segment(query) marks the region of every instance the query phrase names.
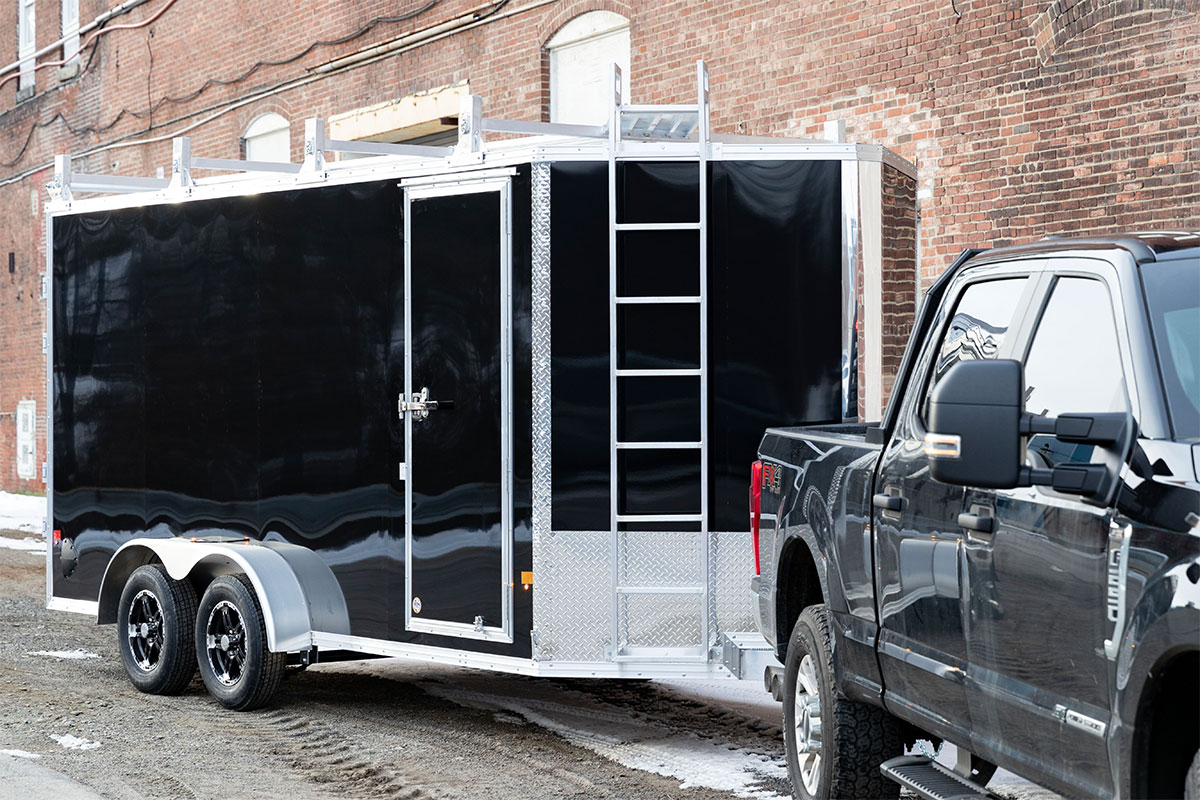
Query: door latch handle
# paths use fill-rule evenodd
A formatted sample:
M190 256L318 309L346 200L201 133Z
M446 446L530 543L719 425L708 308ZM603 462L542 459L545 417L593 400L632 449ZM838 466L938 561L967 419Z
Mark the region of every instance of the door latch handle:
M983 533L994 533L996 528L996 518L989 514L984 514L964 512L959 514L957 518L957 522L960 527L968 530Z
M406 401L402 393L399 398L398 405L399 418L403 419L405 413L411 413L413 421L422 421L427 419L430 411L441 410L452 410L455 402L451 400L428 400L428 387L423 387L420 391L413 394L412 400Z
M902 496L885 494L880 493L873 495L873 506L878 509L888 511L902 511L904 504L904 500Z

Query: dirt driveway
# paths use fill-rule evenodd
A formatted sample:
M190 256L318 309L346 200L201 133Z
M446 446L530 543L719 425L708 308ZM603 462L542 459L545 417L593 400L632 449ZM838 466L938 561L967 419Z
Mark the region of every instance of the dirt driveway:
M95 626L86 616L44 610L44 562L39 553L0 548L0 751L21 752L110 798L429 798L729 798L732 791L763 796L787 795L779 760L782 754L778 730L751 716L713 707L655 684L534 679L385 660L321 665L288 678L272 706L260 712L232 714L213 703L198 680L182 696L162 697L140 694L128 683L116 652L113 626ZM680 788L705 769L712 772L705 787ZM625 764L606 755L605 747L627 749ZM744 764L761 766L738 776Z

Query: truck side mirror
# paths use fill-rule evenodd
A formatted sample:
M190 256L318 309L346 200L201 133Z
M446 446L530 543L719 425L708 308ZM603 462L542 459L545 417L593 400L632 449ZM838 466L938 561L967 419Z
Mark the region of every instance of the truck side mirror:
M1055 417L1023 414L1024 389L1022 364L1013 360L974 360L961 362L952 367L933 390L929 407L929 432L925 438L925 452L930 458L931 477L947 484L1001 489L1037 485L1050 486L1057 492L1082 495L1086 501L1101 501L1110 491L1115 472L1111 464L1087 463L1063 463L1046 470L1024 466L1025 436L1045 434L1065 443L1092 444L1118 451L1127 444L1132 421L1128 413L1065 414Z
M958 363L938 382L930 399L929 412L929 433L925 439L925 453L930 456L931 477L943 483L991 488L1012 488L1019 485L1024 458L1020 426L1023 407L1023 372L1021 364L1014 360L971 360Z

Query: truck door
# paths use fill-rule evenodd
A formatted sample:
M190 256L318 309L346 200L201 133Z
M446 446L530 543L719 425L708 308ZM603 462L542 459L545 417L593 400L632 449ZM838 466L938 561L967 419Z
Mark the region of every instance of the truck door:
M978 274L949 289L943 307L938 319L918 361L893 434L882 455L874 492L874 510L880 662L888 708L934 733L966 742L971 727L966 687L967 647L963 613L964 603L962 535L955 520L963 505L964 489L936 482L929 476L929 461L923 450L928 389L953 365L961 360L1004 357L1007 332L1033 292L1028 274L1011 270Z
M986 758L1022 761L1046 783L1091 797L1110 793L1105 737L1110 721L1109 682L1105 643L1113 628L1106 615L1106 575L1111 551L1109 512L1041 486L992 492L968 489L964 513L995 515L994 532L963 530L969 590L968 644L970 703L977 752ZM1130 408L1122 364L1129 364L1128 353L1120 346L1111 296L1117 296L1115 272L1110 285L1085 262L1054 261L1055 277L1025 356L1026 412L1038 414L1126 411ZM1027 463L1043 469L1064 461L1093 462L1120 457L1090 445L1069 445L1040 434L1027 442Z
M511 369L510 280L510 177L503 175L483 179L405 186L405 389L399 403L405 429L405 554L407 595L406 630L512 643L510 376Z

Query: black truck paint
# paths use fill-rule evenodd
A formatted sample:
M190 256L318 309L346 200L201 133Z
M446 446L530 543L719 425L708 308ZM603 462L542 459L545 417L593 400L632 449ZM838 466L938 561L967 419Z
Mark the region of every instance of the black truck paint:
M1169 336L1195 360L1197 343L1178 340L1190 327L1164 331L1164 303L1195 318L1200 300L1200 236L1166 234L1043 242L985 252L967 250L925 295L882 423L769 429L759 447L761 486L760 576L752 582L759 627L785 664L792 629L804 607L823 603L828 608L837 692L898 718L908 737L945 738L977 756L1067 795L1099 797L1178 797L1200 741L1200 443L1195 376L1171 361ZM933 385L957 360L1008 357L1024 364L1027 413L1127 412L1137 434L1120 453L1037 435L1025 440L1027 464L1044 467L1073 462L1107 463L1115 479L1111 497L1087 498L1038 486L995 490L932 481L925 448L925 404Z

